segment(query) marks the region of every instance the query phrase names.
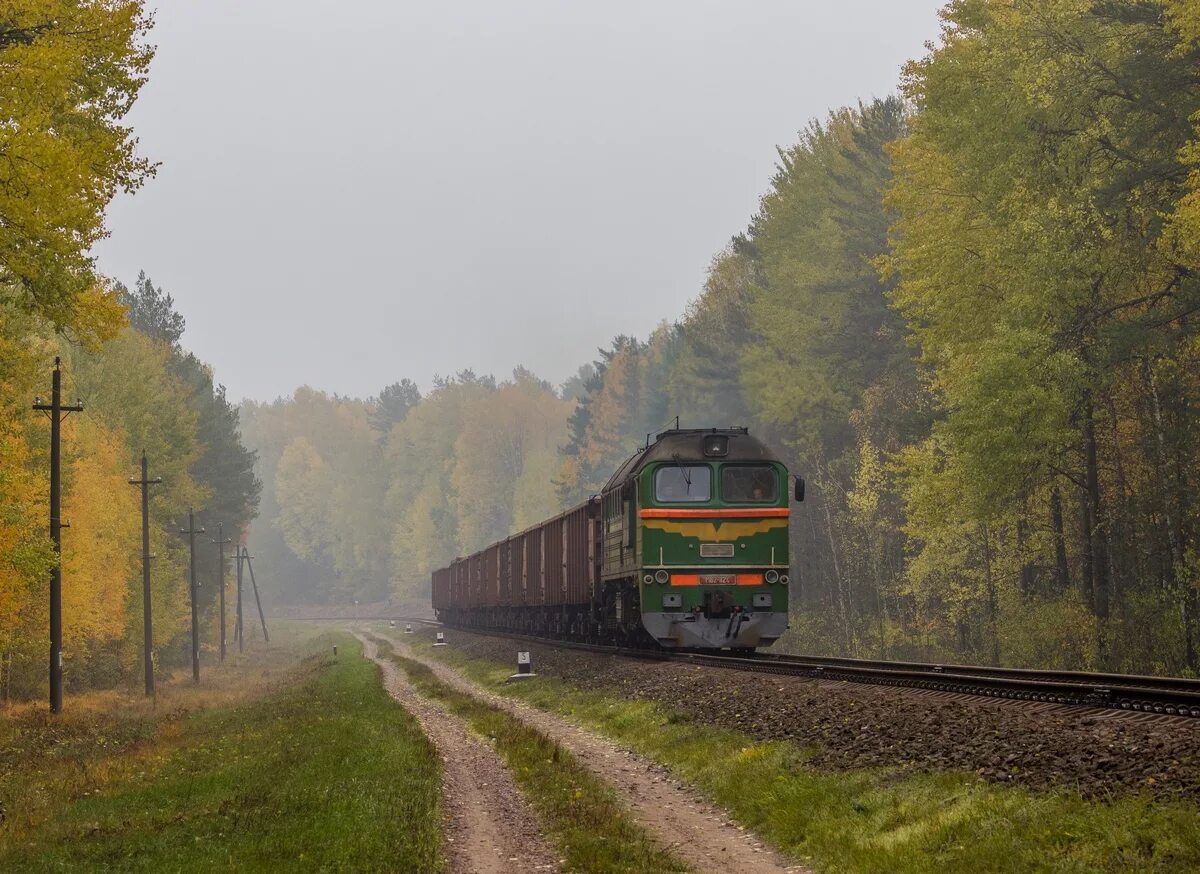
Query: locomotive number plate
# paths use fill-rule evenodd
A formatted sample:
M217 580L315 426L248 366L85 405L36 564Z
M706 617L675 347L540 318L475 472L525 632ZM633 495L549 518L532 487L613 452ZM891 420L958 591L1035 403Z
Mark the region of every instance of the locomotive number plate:
M702 574L699 581L701 585L711 585L732 586L736 584L736 576L733 574Z

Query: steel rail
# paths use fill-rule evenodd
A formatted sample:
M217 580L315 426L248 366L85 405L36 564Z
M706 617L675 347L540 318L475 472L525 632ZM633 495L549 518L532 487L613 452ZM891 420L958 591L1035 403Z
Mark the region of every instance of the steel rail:
M980 696L1200 718L1200 690L1195 682L1184 678L1144 678L1134 675L1074 672L1044 672L974 666L948 666L914 663L885 663L854 664L853 660L779 655L759 656L732 656L696 653L677 653L673 659L697 664L765 673L810 676L815 678L914 688Z

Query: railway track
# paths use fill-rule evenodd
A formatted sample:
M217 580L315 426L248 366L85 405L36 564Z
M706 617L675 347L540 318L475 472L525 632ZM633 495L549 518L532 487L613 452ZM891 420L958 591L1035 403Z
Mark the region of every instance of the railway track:
M826 679L915 688L961 694L1187 717L1200 718L1200 680L1116 674L1061 671L1041 671L1011 668L880 661L771 654L739 656L679 652L672 658L693 663L768 673L809 676Z
M463 629L469 631L558 647L644 659L677 662L753 672L912 688L966 695L1195 718L1200 718L1200 680L1121 674L1020 669L762 653L746 654L653 651L570 641L493 630ZM437 625L429 620L396 617L400 621Z

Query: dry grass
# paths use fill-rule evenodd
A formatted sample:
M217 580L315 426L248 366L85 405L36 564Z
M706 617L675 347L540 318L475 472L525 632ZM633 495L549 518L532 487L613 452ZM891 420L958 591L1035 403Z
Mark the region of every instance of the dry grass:
M190 713L233 706L271 693L286 683L311 646L320 630L300 623L278 623L271 644L250 640L245 654L231 654L224 664L202 665L202 684L192 685L190 670L158 678L156 698L126 689L105 690L67 696L62 714L50 715L45 702L24 702L0 710L0 848L41 823L57 808L139 775L150 764L149 759L160 759L179 744L183 719Z
M232 681L214 678L211 690L179 690L169 711L151 710L128 715L100 710L89 716L79 707L69 732L62 721L45 719L18 737L39 742L44 749L8 788L20 786L43 793L37 813L0 827L0 871L394 870L435 871L442 869L437 753L415 722L381 687L376 666L360 656L358 642L341 633L317 643L284 646L285 652L261 656L230 672ZM332 642L341 644L337 659L329 651Z

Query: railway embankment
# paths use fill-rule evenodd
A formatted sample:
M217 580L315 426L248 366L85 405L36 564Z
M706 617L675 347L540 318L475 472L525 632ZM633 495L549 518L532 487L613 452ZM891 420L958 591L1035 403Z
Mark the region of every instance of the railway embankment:
M824 681L626 658L449 630L450 647L423 650L491 690L598 731L668 768L672 778L691 785L784 851L813 861L813 867L863 871L978 870L1153 870L1200 868L1200 818L1196 720L1159 718ZM517 649L532 650L537 681L505 685ZM429 641L415 634L419 653Z
M534 644L540 672L578 686L607 688L623 697L668 705L690 720L736 730L760 740L788 740L808 749L811 765L835 769L884 766L923 771L967 770L983 780L1038 789L1069 788L1088 798L1107 798L1119 794L1148 794L1160 798L1188 797L1200 803L1200 720L1155 716L1022 701L931 693L920 690L764 674L561 649ZM516 643L503 639L471 634L461 640L461 651L486 659L511 660Z

